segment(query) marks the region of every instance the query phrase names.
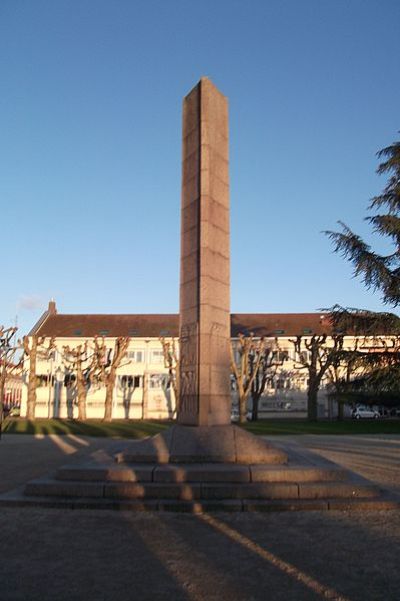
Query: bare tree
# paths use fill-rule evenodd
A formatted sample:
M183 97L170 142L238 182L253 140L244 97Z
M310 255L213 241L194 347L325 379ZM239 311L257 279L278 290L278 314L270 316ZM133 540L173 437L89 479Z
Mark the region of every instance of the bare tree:
M253 332L248 336L239 333L237 344L230 346L231 356L231 369L235 379L239 396L239 419L240 423L246 422L247 405L247 401L260 368L264 356L266 345L266 340L262 338L255 339ZM237 354L235 358L235 350Z
M296 354L297 369L303 369L308 371L307 407L308 419L311 421L317 421L317 405L318 393L323 379L327 371L338 359L339 355L343 349L343 335L332 335L330 338L333 344L327 344L328 334L315 335L315 334L311 336L307 335L300 335L290 341L294 346Z
M91 377L95 372L96 367L94 359L95 355L90 349L87 341L71 349L68 345L63 347L63 360L68 370L73 372L76 376L76 391L78 411L78 420L86 420L86 402L88 387L90 384Z
M276 338L274 341L266 342L266 346L260 352L261 357L256 374L251 386L252 412L252 421L256 421L258 419L259 401L266 388L267 382L273 379L276 374L278 367L283 364L282 350L281 352ZM250 375L254 372L256 366L257 354L252 351L250 353L249 359Z
M160 341L163 349L164 365L168 370L170 384L174 392L175 400L175 412L179 412L180 390L180 367L177 341L173 337L171 341L167 341L164 337L160 337Z
M97 379L106 386L104 421L111 421L112 417L112 408L113 394L115 386L116 376L117 369L121 366L124 357L130 342L130 337L118 337L115 341L113 349L107 349L104 338L102 337L95 337L94 342L94 369Z
M23 340L23 347L25 355L29 357L28 391L27 406L27 419L35 419L36 393L37 383L36 370L38 355L40 359L48 360L55 347L54 342L54 338L50 338L47 346L44 345L47 337L43 336L34 335L29 337L24 335Z
M21 347L19 343L15 344L13 342L17 329L16 327L5 328L0 325L0 438L4 419L5 395L5 390L7 378L20 370L22 366L22 361L17 361L15 360L17 352Z

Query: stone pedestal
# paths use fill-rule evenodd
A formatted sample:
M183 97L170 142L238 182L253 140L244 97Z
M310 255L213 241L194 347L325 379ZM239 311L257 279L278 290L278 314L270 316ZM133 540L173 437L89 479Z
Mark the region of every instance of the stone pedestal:
M283 452L275 448L264 440L247 432L239 427L232 425L210 427L206 426L193 427L179 425L175 425L165 431L150 438L131 443L129 449L117 456L116 461L126 463L141 463L164 464L198 463L255 464L285 464L288 456Z

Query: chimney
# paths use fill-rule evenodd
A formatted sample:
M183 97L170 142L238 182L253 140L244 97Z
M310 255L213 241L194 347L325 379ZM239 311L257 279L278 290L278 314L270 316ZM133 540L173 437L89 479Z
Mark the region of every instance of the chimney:
M54 315L57 314L56 302L53 298L49 301L48 308L48 312L50 315Z

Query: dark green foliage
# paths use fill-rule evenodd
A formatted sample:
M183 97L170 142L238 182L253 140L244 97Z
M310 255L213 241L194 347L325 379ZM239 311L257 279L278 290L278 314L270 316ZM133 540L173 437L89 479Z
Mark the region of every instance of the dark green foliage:
M383 336L400 335L400 318L395 314L387 312L377 312L361 309L343 307L339 305L335 305L331 308L321 310L328 312L332 327L333 332L337 334L364 336Z
M393 313L379 312L348 308L336 305L329 310L333 330L336 334L357 336L352 349L342 348L336 357L336 365L342 369L336 372L337 377L330 383L328 395L338 402L342 410L343 404L348 403L378 404L388 406L396 406L400 404L400 318ZM354 377L355 371L359 376Z
M378 157L386 159L378 166L377 174L389 174L388 182L381 195L374 197L368 209L376 211L383 210L383 212L365 218L371 223L374 232L388 239L394 248L390 254L382 255L377 253L346 225L341 221L342 232L325 232L333 242L335 251L340 253L354 264L354 274L361 277L368 288L381 291L384 302L395 307L400 304L400 142L396 142L376 153Z
M341 382L329 394L332 398L341 403L346 403L350 404L361 403L369 405L383 405L387 407L395 407L400 405L400 374L399 353L397 353L397 364L383 365L373 367L362 376L347 382L345 381Z

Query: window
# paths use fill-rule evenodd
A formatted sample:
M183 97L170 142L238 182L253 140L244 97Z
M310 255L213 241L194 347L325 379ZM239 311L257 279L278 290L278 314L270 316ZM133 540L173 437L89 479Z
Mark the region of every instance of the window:
M107 329L103 329L99 331L99 335L102 336L107 336L109 334L109 330Z
M278 329L273 332L277 335L283 335L285 332L286 331L282 329Z
M66 374L64 378L64 386L67 387L71 387L74 385L76 378L74 374Z
M308 328L304 328L303 330L303 334L312 334L312 329Z
M140 335L139 334L139 330L131 328L128 331L128 336L132 337Z
M50 383L54 384L54 376L46 375L36 375L36 384L37 388L47 387ZM51 380L52 382L49 381Z
M309 351L303 350L305 351L301 351L299 355L299 360L303 363L305 363L310 362L311 358L311 354Z
M160 364L164 362L164 355L162 350L158 350L153 349L151 352L150 362L153 364Z
M160 336L168 336L170 335L170 331L168 329L164 329L160 331Z
M149 388L153 389L157 388L158 389L164 389L168 388L169 381L169 377L165 374L151 374L149 378Z
M82 335L82 330L80 329L75 329L74 331L74 335L78 336Z
M283 362L289 360L289 351L285 350L280 350L278 351L273 351L272 356L273 363L274 362Z
M143 363L144 361L144 356L145 352L144 349L136 349L128 351L127 350L126 357L135 363Z
M124 376L119 376L118 381L119 387L123 389L129 389L142 388L142 384L143 376L137 375L131 376L133 375L122 375Z

